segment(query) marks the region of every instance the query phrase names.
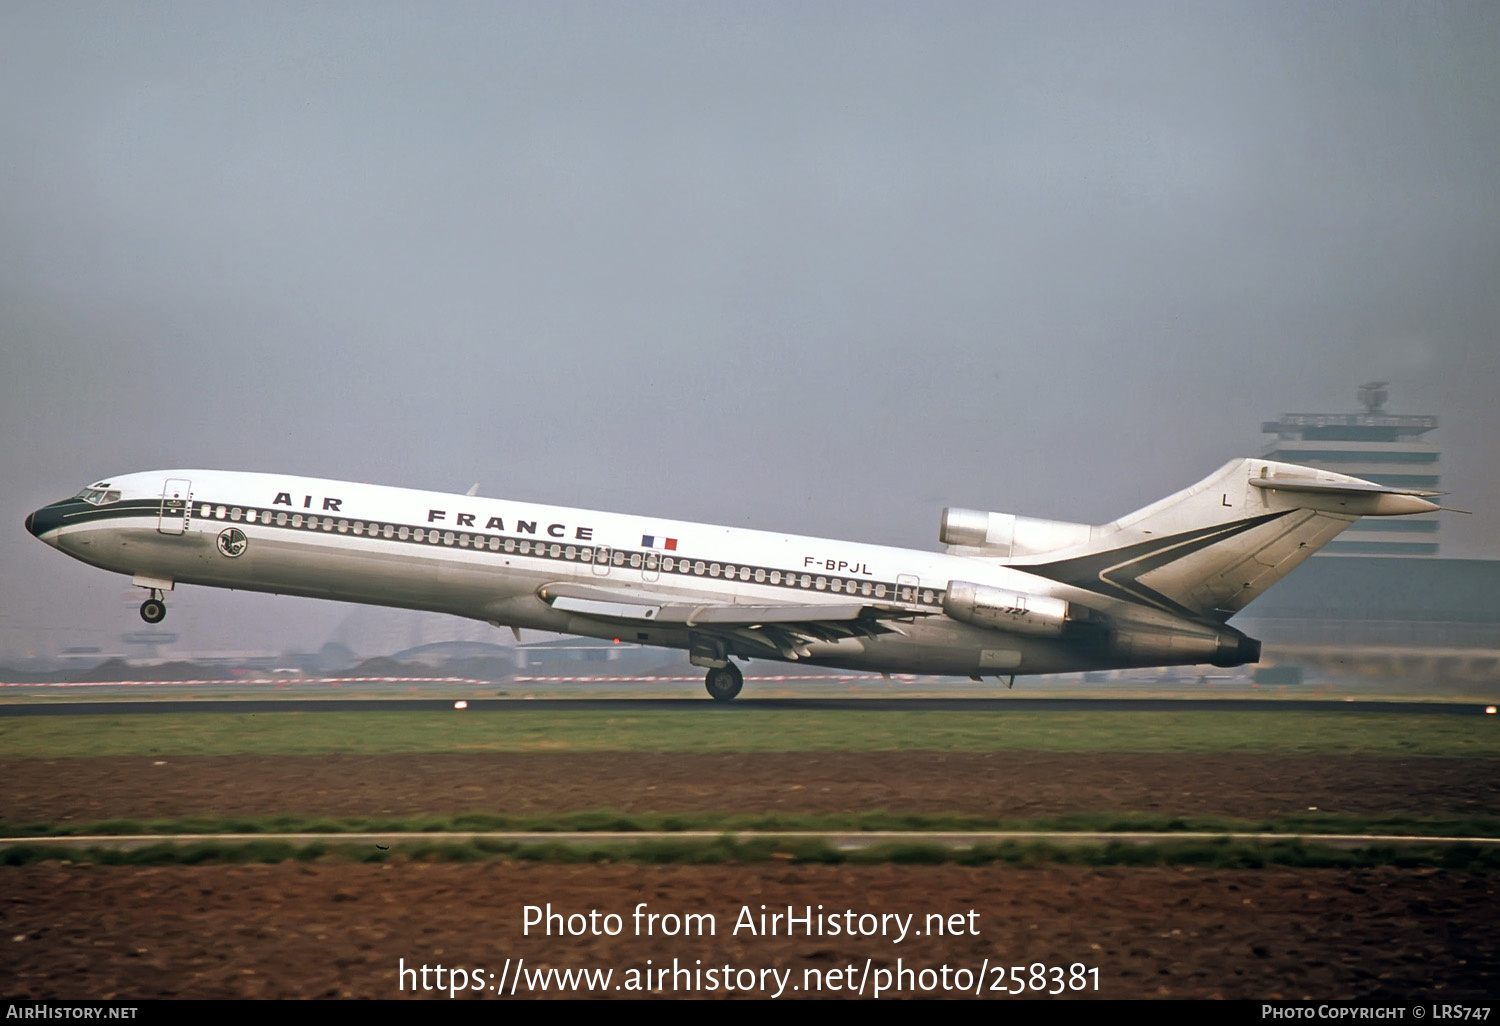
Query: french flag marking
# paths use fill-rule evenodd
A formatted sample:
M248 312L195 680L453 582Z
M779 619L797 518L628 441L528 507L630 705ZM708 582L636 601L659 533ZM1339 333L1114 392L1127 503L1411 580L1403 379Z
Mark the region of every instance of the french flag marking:
M669 551L675 551L678 543L678 539L659 536L643 535L642 540L642 548L659 549Z

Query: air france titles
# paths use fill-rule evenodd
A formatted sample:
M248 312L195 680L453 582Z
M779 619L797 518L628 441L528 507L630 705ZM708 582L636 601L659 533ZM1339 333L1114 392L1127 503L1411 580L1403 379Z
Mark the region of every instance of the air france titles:
M499 516L490 516L482 526L477 523L477 513L455 512L450 522L448 510L428 509L426 520L427 524L449 524L453 527L502 532L507 531L505 519ZM517 519L512 521L512 531L518 535L544 535L560 539L569 537L569 525L558 523L543 524L540 520ZM305 495L302 499L301 508L316 509L315 502L320 502L322 511L341 512L342 498ZM593 527L572 527L572 539L580 541L592 541ZM290 492L278 492L271 504L296 508L296 504Z
M338 498L320 497L322 503L321 510L331 512L339 512L343 500ZM291 507L295 506L291 494L287 492L278 492L272 501L272 505L281 505ZM314 496L308 495L303 497L302 508L313 509Z
M516 519L514 523L514 531L518 534L537 535L539 521ZM475 514L467 513L456 513L453 526L477 529ZM547 524L543 529L548 536L555 538L567 538L568 526L560 523ZM491 516L482 529L505 532L504 518L497 516ZM428 524L445 522L448 512L443 510L429 509L427 519ZM591 541L593 528L587 527L576 527L573 538L580 541Z

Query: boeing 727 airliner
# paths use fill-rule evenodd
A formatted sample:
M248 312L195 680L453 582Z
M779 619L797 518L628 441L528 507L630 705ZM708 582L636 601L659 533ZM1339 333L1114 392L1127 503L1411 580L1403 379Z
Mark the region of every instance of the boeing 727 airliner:
M942 511L941 553L449 494L270 474L183 470L137 473L103 480L29 515L25 525L37 538L91 565L124 574L150 593L140 613L151 624L165 617L164 593L186 583L443 612L491 623L682 649L706 672L709 695L724 702L739 694L744 676L731 660L759 658L892 673L995 676L1206 663L1225 668L1258 661L1261 644L1228 624L1231 617L1358 518L1436 511L1430 492L1390 487L1318 469L1256 459L1234 460L1198 484L1102 526L952 508Z

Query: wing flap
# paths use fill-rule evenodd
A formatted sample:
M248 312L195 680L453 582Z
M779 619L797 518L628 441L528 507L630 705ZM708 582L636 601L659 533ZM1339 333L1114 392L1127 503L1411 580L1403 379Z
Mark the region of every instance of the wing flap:
M795 660L810 654L808 645L901 632L884 621L930 615L927 611L890 605L849 602L823 604L749 605L720 601L702 602L679 595L632 588L604 588L563 582L545 585L537 595L554 608L583 616L638 625L648 623L685 627L777 652L780 658Z

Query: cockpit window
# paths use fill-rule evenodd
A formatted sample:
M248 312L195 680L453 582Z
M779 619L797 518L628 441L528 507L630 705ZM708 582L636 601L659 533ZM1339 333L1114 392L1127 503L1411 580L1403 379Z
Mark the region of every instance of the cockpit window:
M95 505L102 505L119 501L121 497L121 491L102 487L88 487L73 497Z

